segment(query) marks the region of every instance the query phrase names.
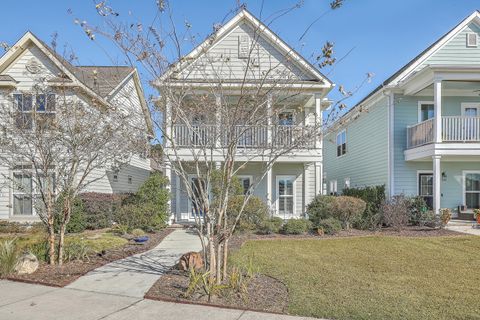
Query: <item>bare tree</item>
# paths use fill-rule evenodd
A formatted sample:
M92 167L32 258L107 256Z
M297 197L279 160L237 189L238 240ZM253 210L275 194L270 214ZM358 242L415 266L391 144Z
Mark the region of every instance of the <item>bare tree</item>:
M74 198L91 184L104 177L108 170L116 170L129 162L132 154L144 152L147 145L145 130L134 121L139 115L134 115L124 100L107 102L83 93L79 88L72 88L66 79L53 79L58 82L53 86L50 78L36 76L31 80L34 84L31 89L6 94L7 99L0 105L0 144L2 148L0 159L14 174L5 177L9 184L19 196L15 198L14 210L35 210L47 227L49 236L49 264L55 264L55 220L58 220L58 264L63 264L63 252L66 226L70 220ZM56 212L55 205L60 194L63 200L60 212Z
M189 55L182 56L184 39L189 39L189 44L194 48L199 44L190 24L187 20L182 29L175 25L172 10L167 1L157 1L157 14L154 21L148 25L140 22L130 23L117 20L118 14L103 1L96 8L105 19L105 27L93 27L84 22L80 25L92 41L97 33L112 40L130 63L141 65L143 70L151 77L153 86L159 90L160 98L156 99L152 111L155 127L162 135L158 138L166 165L166 173L173 171L187 192L206 259L208 272L218 283L227 275L228 243L254 191L263 179L268 179L273 165L280 158L320 149L323 127L322 111L330 102L323 98L332 86L322 74L314 81L304 81L309 75L290 67L299 56L293 49L287 49L279 59L269 59L262 44L262 34L269 31L267 26L275 20L300 7L302 2L274 14L262 23L255 24L244 48L240 48L243 64L240 74L231 68L229 52L215 52L209 50L216 44L217 31L222 28L222 24L215 24L213 33ZM246 166L255 162L260 163L259 175L246 192L240 210L233 215L229 210L230 191L237 175ZM332 43L328 42L320 50L312 63L303 67L309 70L315 69L314 64L319 68L335 64ZM295 126L285 111L295 109ZM339 8L343 1L332 1L330 11ZM170 63L169 52L173 52L178 60L174 63ZM343 103L333 103L332 111ZM197 178L193 184L190 178L193 173ZM239 6L234 13L244 10L244 6ZM345 93L345 100L353 94ZM219 191L212 194L212 188Z

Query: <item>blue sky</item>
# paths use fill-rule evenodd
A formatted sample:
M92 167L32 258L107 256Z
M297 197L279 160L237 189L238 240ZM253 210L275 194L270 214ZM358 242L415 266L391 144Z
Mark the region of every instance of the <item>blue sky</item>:
M333 70L322 70L338 85L342 84L349 90L353 90L364 78L367 71L376 74L371 83L365 85L351 98L346 102L348 106L352 106L380 83L476 9L480 9L479 0L403 0L399 1L371 0L346 0L343 7L327 14L311 28L306 37L299 43L299 38L309 23L328 10L330 0L305 0L302 7L276 20L270 27L288 43L308 58L320 50L325 41L335 42L336 57L341 58L351 51ZM124 64L124 58L108 41L100 39L93 41L88 40L79 26L74 24L74 18L84 20L93 25L101 25L103 19L96 13L93 0L45 0L41 1L5 0L0 15L0 40L12 44L27 30L30 30L49 44L53 32L58 32L58 48L66 45L74 50L81 64L94 65L117 63ZM220 22L236 4L236 0L171 0L175 23L182 27L186 19L192 26L192 31L202 39L212 31L213 24ZM147 24L154 18L155 0L111 0L107 3L118 12L120 20L137 20ZM265 0L261 17L266 17L280 10L294 5L297 1L281 0ZM258 0L244 1L252 13L259 16L262 1ZM335 92L331 96L334 100L340 96ZM151 89L145 88L147 93L154 93ZM185 50L190 49L186 42Z

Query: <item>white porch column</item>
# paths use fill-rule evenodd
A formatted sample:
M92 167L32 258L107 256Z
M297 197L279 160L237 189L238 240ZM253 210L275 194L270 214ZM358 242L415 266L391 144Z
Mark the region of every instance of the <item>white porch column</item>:
M171 102L169 98L170 97L166 97L166 107L164 117L165 129L164 144L166 148L170 147L171 143L171 139L173 138L172 133L172 109ZM169 179L171 178L170 176Z
M315 162L315 196L322 194L322 163L320 162Z
M441 199L441 156L436 155L432 157L433 159L433 207L434 213L438 215L440 213Z
M267 142L269 146L271 145L272 141L272 117L273 113L272 106L272 96L273 95L269 94L267 96Z
M173 223L175 220L175 215L174 211L172 207L172 203L171 199L172 199L171 189L172 173L171 169L171 165L168 160L165 163L165 171L164 173L169 182L166 187L167 190L169 194L167 205L170 212L170 218L168 222L169 225Z
M267 204L269 208L272 208L272 168L269 168L267 172L266 178L267 180Z
M435 133L434 137L435 139L435 143L441 143L442 141L442 83L441 79L435 79L434 82L434 123Z
M180 214L180 219L181 217L181 208L180 203L181 199L181 183L180 176L176 175L176 191L175 189L176 205L175 212L174 216L178 217Z
M315 125L319 128L318 130L319 134L315 141L315 148L322 148L322 143L321 130L323 122L323 116L321 108L321 95L317 93L317 94L314 95L315 99L315 115L316 113L315 120Z

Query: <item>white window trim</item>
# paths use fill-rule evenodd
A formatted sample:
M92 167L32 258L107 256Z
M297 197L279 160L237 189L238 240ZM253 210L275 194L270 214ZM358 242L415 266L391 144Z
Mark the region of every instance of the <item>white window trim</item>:
M347 138L346 129L343 129L337 133L335 140L335 144L336 148L335 149L335 153L337 158L340 158L346 155L347 153ZM342 134L343 133L345 133L345 153L339 156L338 153L338 136Z
M419 196L420 196L420 192L419 188L420 184L420 180L419 178L420 174L432 174L433 176L433 170L417 170L416 173L416 195Z
M466 170L462 171L462 201L463 201L462 205L466 205L466 175L469 174L480 174L480 170ZM470 210L470 208L466 208L469 210Z
M420 123L422 122L421 117L421 106L426 104L430 104L434 105L434 101L418 101L418 111L417 122Z
M474 48L478 47L478 34L474 32L467 32L466 35L466 47L470 48ZM475 44L471 44L469 43L469 39L470 35L473 35L471 34L475 35L476 42Z
M280 200L279 191L279 183L278 183L280 179L292 179L293 181L293 209L292 216L296 216L296 183L297 177L293 175L277 175L276 178L276 194L275 207L276 215L280 217L279 208L279 198Z
M464 116L465 116L465 110L468 108L477 108L478 115L476 116L480 116L480 102L462 102L461 105L461 115Z
M334 180L330 180L329 183L330 190L329 190L331 194L339 193L338 192L338 182L335 178Z
M351 181L350 177L345 177L344 180L344 189L346 188L350 188L351 186ZM348 187L347 185L348 183Z
M253 182L253 175L237 175L237 178L242 179L249 179L250 183L251 184L249 184L251 188L251 186ZM249 187L249 192L250 190L250 189ZM243 184L242 187L243 189Z

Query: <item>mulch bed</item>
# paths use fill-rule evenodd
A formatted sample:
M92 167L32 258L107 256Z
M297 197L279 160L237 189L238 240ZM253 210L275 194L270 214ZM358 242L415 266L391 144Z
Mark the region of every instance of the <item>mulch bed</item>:
M147 293L144 298L155 300L168 301L180 303L197 304L248 310L277 313L285 313L288 305L288 290L285 284L274 278L259 274L248 280L247 287L248 294L240 294L227 289L222 295L212 297L210 303L206 295L198 293L193 294L188 299L183 296L186 291L189 283L188 273L174 269L171 269L159 279Z
M426 237L449 236L462 236L462 234L450 230L425 227L410 226L400 231L395 230L391 228L384 228L377 230L356 230L358 229L343 230L336 234L332 235L324 235L320 236L312 233L303 235L270 234L266 235L249 232L234 234L229 241L229 247L232 251L240 248L247 240L292 240L296 239L301 240L305 239L316 240L320 240L336 238L369 236L387 236L410 237Z
M148 234L149 240L142 244L138 244L130 240L126 245L112 249L100 254L92 255L89 262L76 261L66 262L63 266L51 265L41 262L37 271L32 274L26 275L18 275L16 274L6 277L10 280L41 284L56 287L64 287L90 271L113 261L125 258L129 256L141 253L151 249L158 245L162 240L174 230L173 228L166 228L156 233Z

